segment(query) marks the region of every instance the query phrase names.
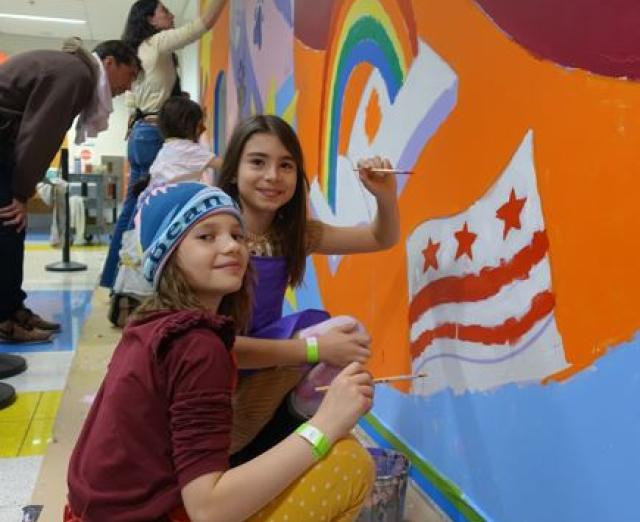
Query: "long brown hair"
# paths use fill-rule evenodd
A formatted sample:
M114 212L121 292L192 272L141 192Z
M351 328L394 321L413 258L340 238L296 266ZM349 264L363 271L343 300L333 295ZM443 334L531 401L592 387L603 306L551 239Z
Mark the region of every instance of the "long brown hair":
M307 195L309 186L304 166L304 160L301 145L295 132L287 122L275 115L257 115L239 122L236 126L227 146L218 185L224 191L231 196L241 205L237 181L238 168L247 141L255 134L263 133L276 136L292 157L296 164L296 185L294 194L290 201L278 210L276 217L271 225L271 230L282 242L282 250L287 262L290 286L298 286L303 280L306 266L307 244L306 231L308 215L307 204Z
M161 134L164 139L175 138L189 140L194 142L198 142L198 127L203 119L203 111L199 104L194 101L181 96L172 96L165 101L161 108L158 118L158 123Z
M183 272L175 262L175 251L170 257L160 277L157 291L136 309L133 316L133 320L142 318L152 313L164 310L196 310L211 311L202 304L189 285ZM252 302L253 273L249 262L240 290L224 296L217 312L220 315L230 316L234 321L237 333L242 334L247 332L249 322L251 318Z
M137 0L131 7L126 22L122 37L122 40L133 48L136 52L143 41L160 31L152 26L148 19L153 16L160 2L159 0Z

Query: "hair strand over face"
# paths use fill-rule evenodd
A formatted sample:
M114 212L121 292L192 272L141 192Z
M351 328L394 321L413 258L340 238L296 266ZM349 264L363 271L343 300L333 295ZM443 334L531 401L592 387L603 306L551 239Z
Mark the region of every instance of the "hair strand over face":
M158 288L154 295L149 298L138 307L132 317L134 319L141 319L153 313L166 310L191 310L212 311L205 307L195 294L189 285L183 271L177 266L175 252L169 259L160 277ZM253 280L253 273L249 265L243 279L241 288L237 291L224 297L216 314L230 316L234 321L237 333L241 334L246 333L251 316Z

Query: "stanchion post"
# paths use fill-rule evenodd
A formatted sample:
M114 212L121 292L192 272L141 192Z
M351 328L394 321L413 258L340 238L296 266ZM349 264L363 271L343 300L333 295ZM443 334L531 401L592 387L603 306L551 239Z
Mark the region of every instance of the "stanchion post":
M65 213L64 234L62 250L62 261L46 265L45 270L57 272L73 272L86 270L87 266L81 263L70 261L70 215L69 192L69 179L68 154L69 152L67 148L62 148L60 157L61 171L61 177L65 185L64 199Z

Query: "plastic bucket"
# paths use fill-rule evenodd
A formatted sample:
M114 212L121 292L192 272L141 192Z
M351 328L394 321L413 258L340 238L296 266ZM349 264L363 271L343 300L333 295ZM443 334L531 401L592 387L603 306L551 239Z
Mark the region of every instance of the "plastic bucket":
M375 463L376 469L376 479L370 496L366 502L357 522L401 522L403 518L410 462L403 454L396 451L378 448L368 448Z

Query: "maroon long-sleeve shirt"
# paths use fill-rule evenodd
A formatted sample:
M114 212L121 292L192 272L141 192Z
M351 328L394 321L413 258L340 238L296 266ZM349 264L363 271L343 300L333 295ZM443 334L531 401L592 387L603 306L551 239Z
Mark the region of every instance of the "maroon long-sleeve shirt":
M233 325L229 320L204 312L183 311L160 313L127 326L113 356L106 375L87 418L71 458L68 472L69 504L73 513L85 522L161 520L181 503L181 488L200 475L227 469L232 417L231 397L236 377L236 367L230 352L234 339Z
M24 201L34 194L37 183L41 180L63 141L65 134L75 118L90 101L94 94L97 76L95 69L84 54L49 50L24 52L12 57L0 66L0 147L13 152L14 169L11 177L13 196Z

